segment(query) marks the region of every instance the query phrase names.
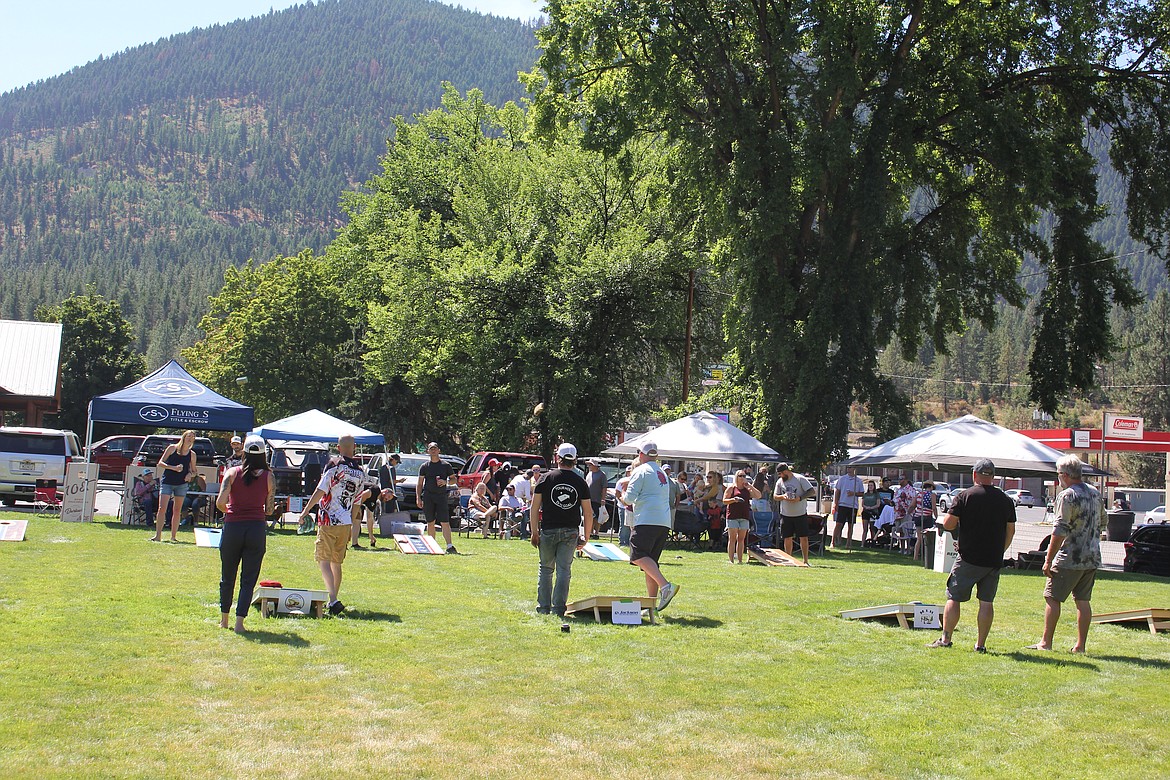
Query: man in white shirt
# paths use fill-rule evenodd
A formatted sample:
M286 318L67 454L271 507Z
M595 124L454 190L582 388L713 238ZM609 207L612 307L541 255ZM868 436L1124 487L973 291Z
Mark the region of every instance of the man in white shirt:
M638 464L633 470L621 500L633 509L633 528L630 539L630 563L644 571L649 596L658 598L658 610L664 609L677 593L679 586L668 582L661 572L658 563L672 524L670 479L657 463L658 450L654 442L645 442L639 447Z
M781 532L785 553L791 556L793 545L793 536L799 537L804 564L808 565L809 552L809 525L807 513L807 500L815 494L815 489L812 483L804 476L793 472L787 463L779 463L773 497L779 503L781 518Z
M832 546L836 549L840 547L843 527L847 526L846 549L850 551L855 521L861 498L865 491L862 481L856 474L856 467L848 465L846 475L838 479L834 489L832 513L835 518Z
M526 505L531 504L533 492L532 487L533 483L531 479L532 475L531 468L516 476L510 481L509 487L515 487L515 497Z
M515 478L512 483L508 484L505 490L505 494L500 500L498 505L501 524L507 523L510 517L515 518L519 523L519 530L520 538L526 538L528 534L528 524L526 503L519 498Z

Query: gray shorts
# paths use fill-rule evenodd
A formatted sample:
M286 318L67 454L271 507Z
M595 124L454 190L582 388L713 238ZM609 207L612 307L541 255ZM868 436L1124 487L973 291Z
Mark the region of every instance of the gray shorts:
M750 526L750 522L748 519L740 518L726 518L726 528L728 529L749 530Z
M178 498L182 498L186 496L189 486L188 482L178 485L172 485L164 482L160 484L159 491L160 496L172 495Z
M946 586L946 594L949 601L964 602L970 600L972 589L976 590L977 600L984 602L993 602L996 595L999 581L1000 571L999 567L990 567L978 566L965 562L960 558L955 562Z
M1075 601L1090 601L1095 581L1096 569L1062 569L1051 568L1051 577L1047 578L1044 594L1045 598L1053 598L1062 603L1067 600L1068 596L1072 595Z

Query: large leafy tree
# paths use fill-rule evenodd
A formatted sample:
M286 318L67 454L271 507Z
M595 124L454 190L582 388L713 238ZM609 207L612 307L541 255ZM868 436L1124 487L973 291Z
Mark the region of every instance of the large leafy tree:
M1170 27L1166 3L1143 0L992 1L908 0L903 2L796 0L633 0L611 4L581 0L549 0L540 69L526 78L536 94L537 128L547 136L584 127L584 144L616 156L638 139L661 135L676 143L689 191L700 196L717 255L737 293L727 321L742 385L762 398L749 422L758 434L812 468L843 450L850 404L859 397L886 431L907 424L905 401L876 368L879 350L894 343L911 356L926 339L939 351L973 319L992 326L998 298L1020 306L1026 297L1016 278L1023 255L1033 254L1048 272L1030 367L1033 400L1051 412L1069 391L1092 384L1092 366L1114 346L1106 315L1112 302L1131 306L1137 299L1128 277L1089 235L1102 213L1086 132L1109 132L1113 164L1130 182L1128 209L1131 231L1164 253L1170 229L1170 188L1164 175L1170 161L1166 43ZM1054 217L1050 237L1033 229L1045 211Z
M1133 329L1126 337L1129 354L1128 364L1119 375L1120 400L1126 412L1143 416L1146 429L1165 431L1170 424L1170 292L1163 290L1138 313ZM1166 462L1163 455L1151 453L1136 453L1122 456L1122 464L1139 487L1162 487L1165 483Z
M357 337L353 303L347 302L333 267L307 250L299 255L279 258L261 265L226 270L223 289L211 299L210 311L199 324L206 337L182 353L192 374L214 389L238 401L254 406L258 421L269 421L312 408L333 409L338 399L339 373L334 362L345 344Z
M694 237L663 207L670 189L671 158L651 141L627 145L620 157L608 160L582 149L573 136L545 144L530 144L527 113L515 105L493 108L475 90L463 96L448 87L443 109L397 124L394 140L369 193L350 200L351 222L329 252L380 269L386 301L371 303L368 365L381 382L402 381L421 397L436 399L436 415L461 432L466 445L534 449L549 454L559 438L572 441L583 450L601 447L606 432L622 426L630 414L679 395L663 377L679 375L689 270L700 265ZM717 330L709 296L700 295L698 329L707 348Z
M38 321L62 323L61 365L62 381L61 409L57 417L59 426L85 435L88 417L88 405L91 398L123 387L141 378L145 371L144 358L133 349L135 336L118 303L96 294L91 288L84 294L73 295L54 305L42 306L36 310Z

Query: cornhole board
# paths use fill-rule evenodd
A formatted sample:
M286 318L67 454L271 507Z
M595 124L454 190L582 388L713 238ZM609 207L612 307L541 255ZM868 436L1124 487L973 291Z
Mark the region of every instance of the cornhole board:
M393 536L401 552L409 554L421 554L444 555L445 551L432 536L424 535L411 535L397 534Z
M760 562L769 567L782 566L791 566L803 568L808 568L808 564L786 553L782 550L774 548L756 548L747 548L746 551L751 558Z
M221 547L222 530L210 528L196 527L194 530L196 547L217 548Z
M583 553L592 560L599 561L613 561L630 562L629 555L624 552L618 546L611 543L604 543L588 542L583 549Z
M1156 635L1159 630L1170 630L1170 609L1158 608L1147 608L1141 609L1093 614L1090 622L1099 624L1110 623L1145 623L1151 633Z
M891 604L841 611L840 616L846 619L873 619L894 618L902 628L910 628L915 626L919 619L927 617L928 611L933 613L933 625L928 627L937 627L941 613L941 606L926 604L919 602L912 602L903 604Z
M324 608L329 596L326 591L284 588L260 587L255 590L252 602L252 606L259 606L262 616L266 618L274 614L314 615L319 618L323 616Z
M614 602L638 602L641 610L648 610L650 623L656 625L657 607L657 598L648 596L634 597L595 596L570 603L566 607L566 615L571 615L579 613L592 613L597 622L602 622L602 613L612 614Z
M5 520L0 522L0 541L23 541L25 538L28 521L24 520Z

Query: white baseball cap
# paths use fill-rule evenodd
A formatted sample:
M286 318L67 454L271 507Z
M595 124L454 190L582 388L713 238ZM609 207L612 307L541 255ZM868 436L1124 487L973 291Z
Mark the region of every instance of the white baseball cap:
M658 455L658 449L656 443L652 441L646 441L639 446L639 453L647 455Z
M570 443L562 443L557 450L557 458L565 460L576 460L577 456L577 451L575 446Z
M263 438L258 435L250 434L247 437L244 443L244 451L247 453L265 453L265 443Z
M243 440L242 440L240 436L233 436L229 442L233 444L238 443L242 443Z

